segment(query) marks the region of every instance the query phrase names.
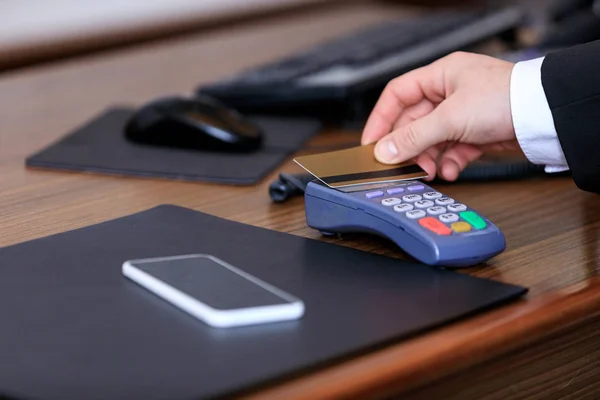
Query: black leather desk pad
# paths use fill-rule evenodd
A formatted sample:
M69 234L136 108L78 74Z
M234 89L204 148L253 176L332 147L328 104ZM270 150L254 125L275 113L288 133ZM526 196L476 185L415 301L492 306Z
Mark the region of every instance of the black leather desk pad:
M229 221L180 207L165 205L104 223L0 249L0 313L4 322L0 331L0 394L25 398L96 399L196 399L228 395L317 367L376 348L524 294L526 289L360 251L341 246ZM128 259L186 254L210 253L304 300L307 309L304 317L297 321L231 329L210 328L122 276L121 264Z
M47 169L114 174L128 176L161 178L191 181L200 181L233 184L254 184L276 168L291 154L298 150L308 139L319 131L321 124L318 120L271 117L250 117L264 130L264 144L258 151L242 154L145 146L130 142L124 137L123 130L127 121L133 113L132 109L116 107L107 110L100 115L60 140L28 158L25 162L27 166Z

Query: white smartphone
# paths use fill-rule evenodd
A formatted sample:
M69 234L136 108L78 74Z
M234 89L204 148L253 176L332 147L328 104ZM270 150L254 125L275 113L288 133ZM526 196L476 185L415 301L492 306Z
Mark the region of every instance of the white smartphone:
M299 319L304 313L304 305L301 300L213 256L205 254L186 255L126 261L122 267L123 275L179 308L213 327L231 327L281 321Z

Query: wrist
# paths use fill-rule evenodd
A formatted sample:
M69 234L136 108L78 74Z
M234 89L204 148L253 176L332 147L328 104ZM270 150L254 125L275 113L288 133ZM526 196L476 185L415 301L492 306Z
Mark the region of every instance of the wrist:
M565 166L566 162L554 125L554 120L543 89L541 78L541 66L543 62L543 57L533 60L516 63L512 70L510 82L510 101L512 122L515 136L524 154L532 163L550 166Z

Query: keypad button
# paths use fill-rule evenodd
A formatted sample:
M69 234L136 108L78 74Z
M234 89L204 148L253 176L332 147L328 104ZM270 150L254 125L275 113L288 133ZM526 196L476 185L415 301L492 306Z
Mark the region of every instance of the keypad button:
M439 216L440 221L447 223L457 222L459 220L459 216L457 214L451 213L447 213Z
M452 232L450 228L449 228L434 217L427 217L419 220L419 224L425 228L431 231L440 235L450 235Z
M421 200L414 203L417 208L426 208L434 206L434 203L430 200Z
M458 222L455 222L451 224L451 229L456 232L459 233L469 232L471 229L471 225L466 222L462 221Z
M427 209L427 213L431 215L440 215L446 213L446 208L441 206L433 206L435 207L430 207Z
M441 198L443 195L441 193L437 192L427 192L423 194L423 198L432 200L434 199Z
M467 206L463 204L459 203L455 203L447 206L448 210L452 212L458 212L465 211L467 208Z
M404 204L399 204L394 206L394 211L399 212L405 212L410 211L414 209L414 207L412 204L402 203Z
M375 192L370 192L366 193L366 197L369 199L378 198L376 197L381 197L385 194L384 193L383 191L373 191Z
M382 205L387 206L393 206L401 203L402 201L398 198L386 198L381 201Z
M442 197L435 200L436 204L444 206L455 203L454 199L447 197Z
M407 186L408 191L414 192L415 191L421 191L425 189L424 185L409 185L411 186Z
M391 188L386 190L386 191L388 195L392 195L402 193L405 191L405 188L401 187L394 187L396 188Z
M422 198L420 195L416 194L409 194L411 195L407 195L403 196L402 201L404 202L408 202L410 203L422 200Z
M408 218L412 219L416 219L421 218L426 216L426 212L422 210L411 210L413 211L409 211L405 214Z
M460 217L467 221L469 223L475 228L479 230L484 229L487 225L486 223L479 215L472 211L466 211L460 213Z

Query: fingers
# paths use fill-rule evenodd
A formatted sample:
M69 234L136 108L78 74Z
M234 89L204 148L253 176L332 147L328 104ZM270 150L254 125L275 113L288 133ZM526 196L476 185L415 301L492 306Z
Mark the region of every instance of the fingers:
M392 130L396 130L418 119L423 117L433 111L436 105L428 99L422 99L419 103L407 108L400 116L393 126Z
M387 84L370 115L363 131L361 142L364 145L372 143L391 131L394 124L406 108L419 102L424 97L419 87L414 80L407 80L407 75L394 79ZM409 73L408 76L414 75Z
M439 68L432 65L414 70L389 82L383 91L368 119L364 129L361 141L363 145L369 144L375 142L390 132L405 110L409 107L418 104L425 99L438 103L443 100L443 79L440 78Z
M428 149L417 157L416 161L419 166L424 169L428 176L425 180L430 181L434 179L439 174L442 179L450 181L456 180L461 172L466 168L469 163L479 158L484 152L477 147L466 144L454 143L441 143Z
M425 170L428 175L425 179L427 181L432 181L436 176L438 166L437 165L438 159L445 145L446 144L442 143L431 147L424 152L416 158L416 161L419 166Z
M479 158L483 153L481 149L472 145L460 143L457 143L442 154L439 160L439 174L444 180L453 181L457 179L461 171L471 162Z
M408 124L392 132L380 140L375 147L375 156L377 160L383 163L388 164L400 163L412 158L415 158L429 148L439 143L445 142L453 137L454 131L448 112L449 102L444 102L427 115Z
M437 169L437 165L435 159L429 154L426 151L417 157L416 162L427 174L425 180L429 181L435 179Z

